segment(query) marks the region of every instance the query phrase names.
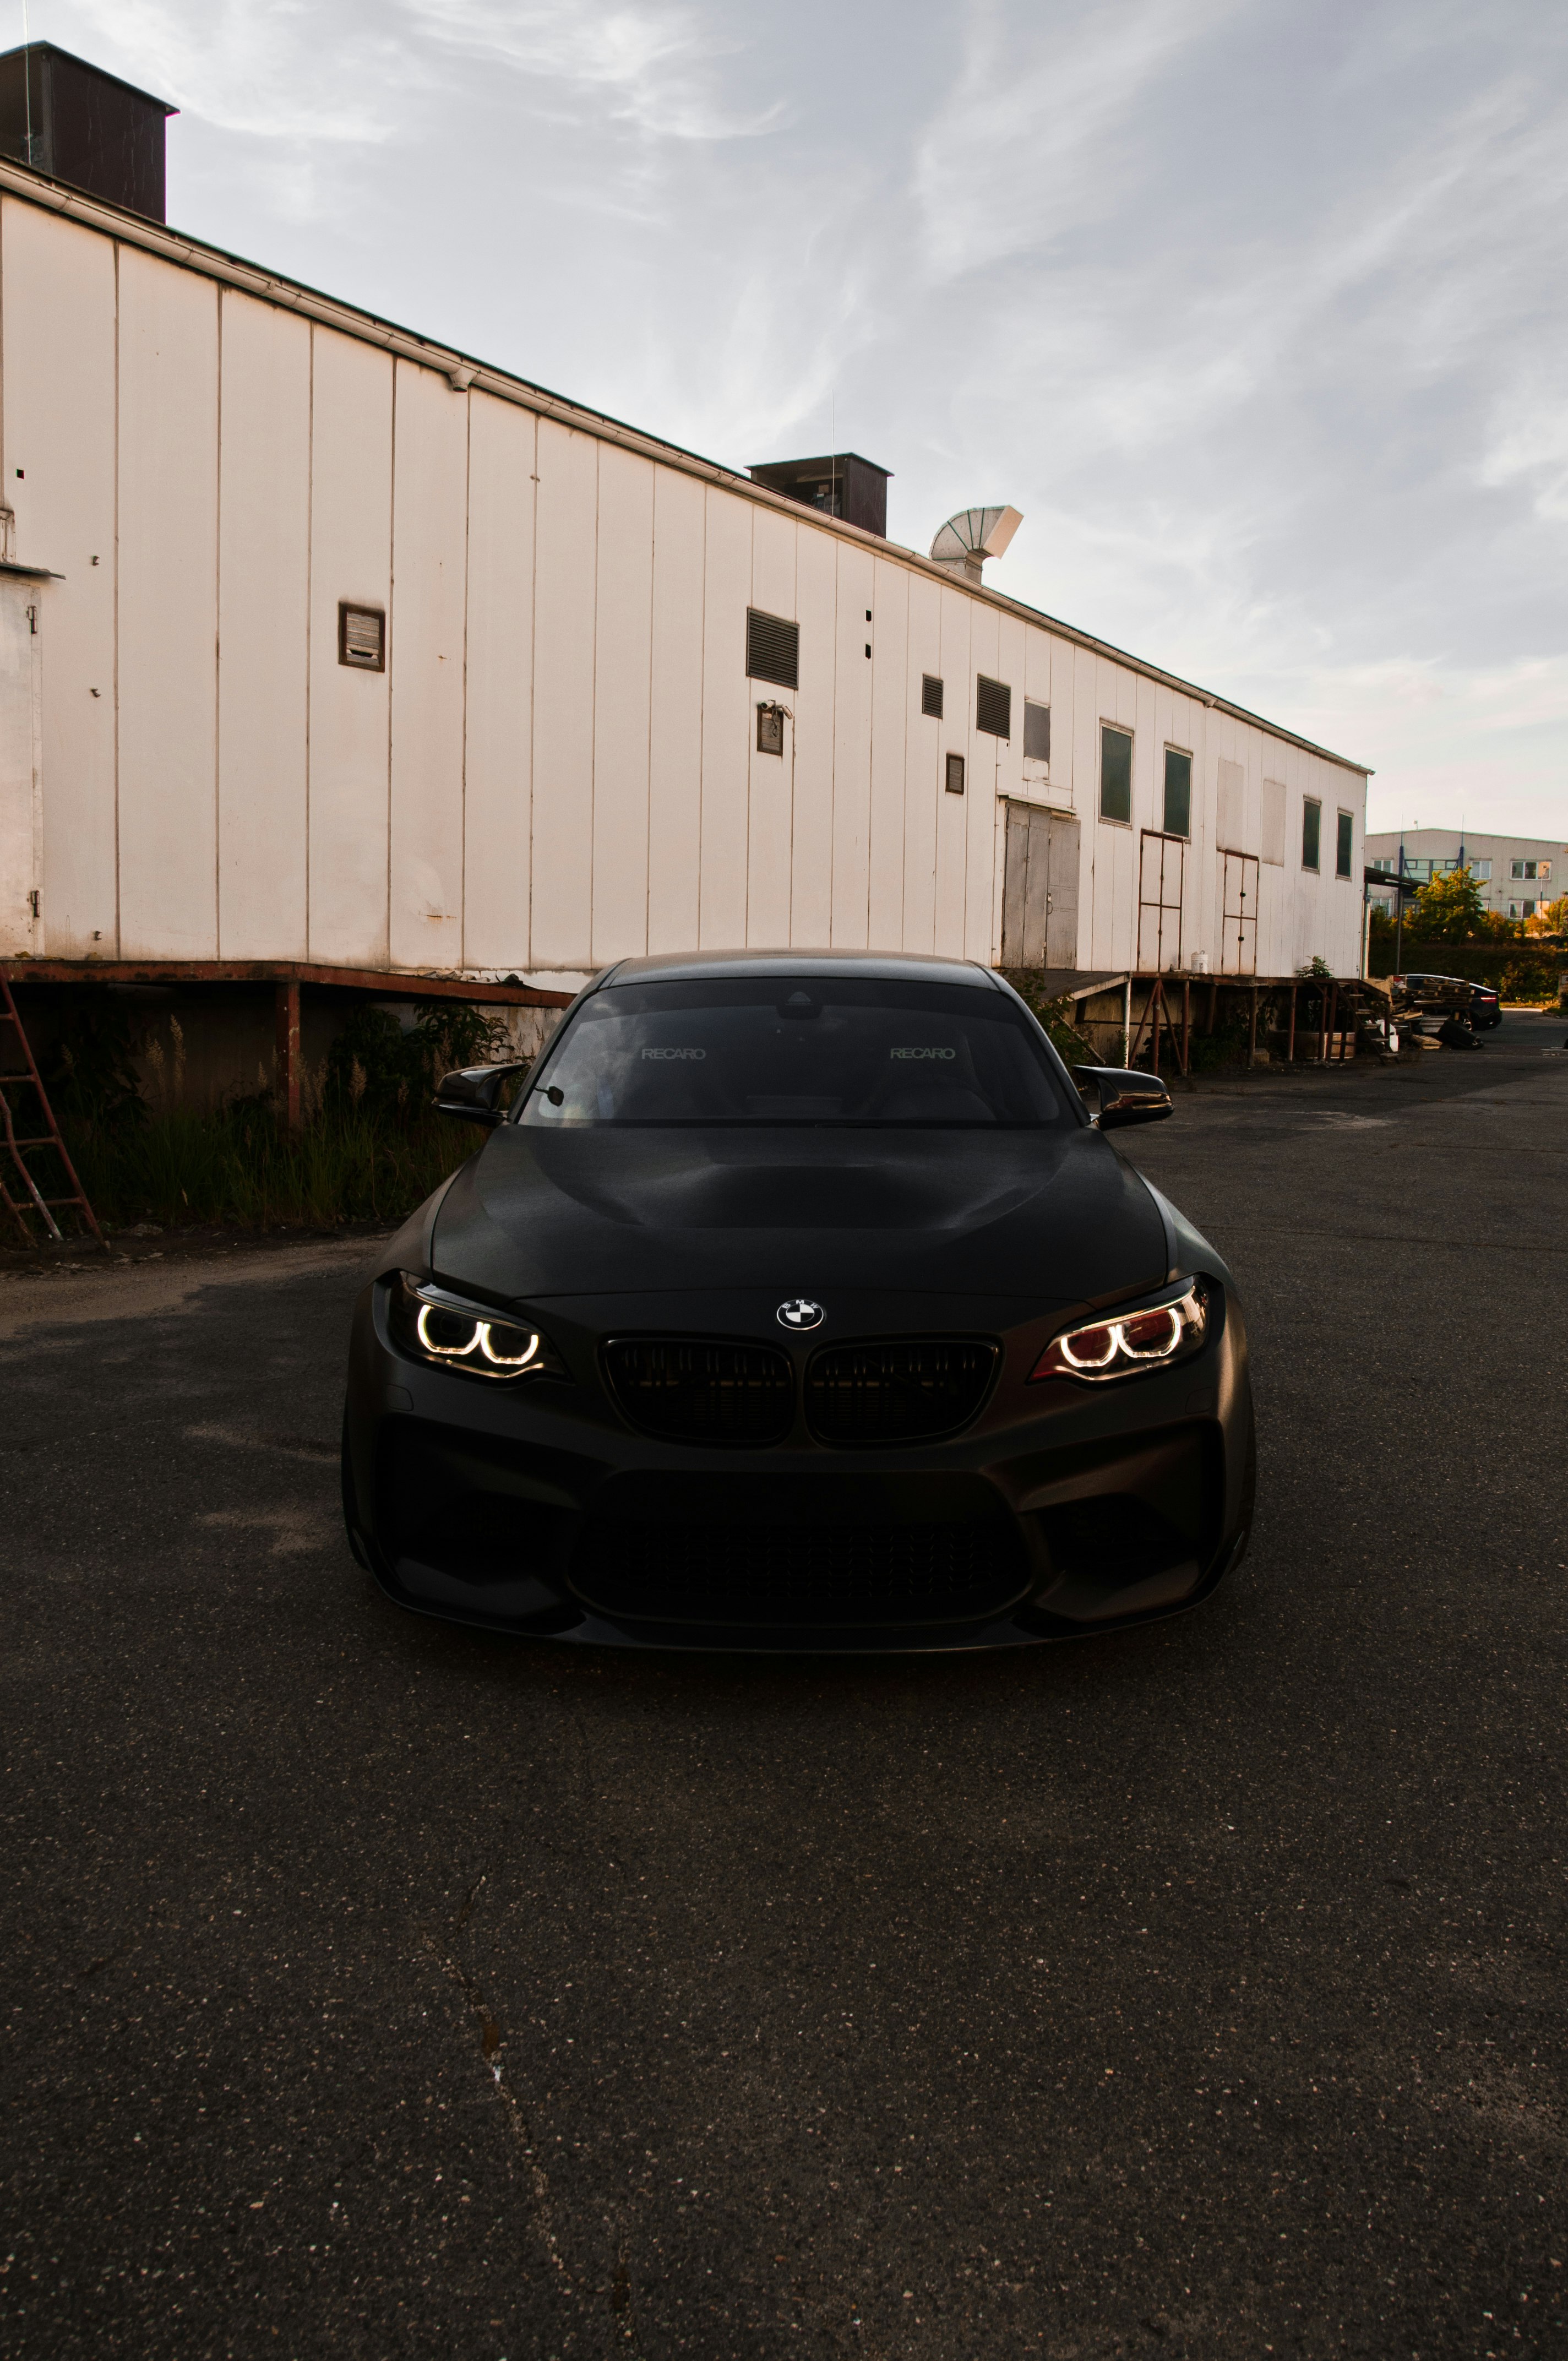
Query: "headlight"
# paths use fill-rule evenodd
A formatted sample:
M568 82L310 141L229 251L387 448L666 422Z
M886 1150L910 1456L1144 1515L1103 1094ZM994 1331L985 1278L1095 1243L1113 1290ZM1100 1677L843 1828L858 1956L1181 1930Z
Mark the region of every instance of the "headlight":
M397 1275L389 1295L389 1325L395 1344L411 1357L478 1378L507 1382L540 1376L565 1377L567 1373L556 1352L539 1331L498 1314L491 1309L404 1271Z
M1208 1333L1208 1290L1201 1279L1185 1281L1185 1291L1162 1301L1069 1329L1052 1340L1031 1374L1030 1383L1055 1377L1098 1384L1185 1360L1201 1349Z

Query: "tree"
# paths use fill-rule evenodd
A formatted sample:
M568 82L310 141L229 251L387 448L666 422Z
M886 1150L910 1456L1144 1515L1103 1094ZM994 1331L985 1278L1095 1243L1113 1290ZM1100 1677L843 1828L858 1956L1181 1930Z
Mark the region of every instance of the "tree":
M1461 941L1486 931L1483 895L1468 866L1435 875L1417 897L1413 911L1407 924L1409 934L1427 940Z
M1568 892L1551 903L1539 905L1534 917L1526 923L1527 933L1560 936L1568 931Z

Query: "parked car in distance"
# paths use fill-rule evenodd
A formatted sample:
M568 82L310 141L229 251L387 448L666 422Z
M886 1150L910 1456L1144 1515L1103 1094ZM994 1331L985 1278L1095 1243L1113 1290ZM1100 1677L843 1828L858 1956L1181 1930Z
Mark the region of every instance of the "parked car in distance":
M1497 1027L1503 1021L1499 994L1494 989L1464 979L1432 973L1409 972L1388 978L1389 988L1397 995L1403 995L1407 1005L1435 1014L1459 1015L1476 1030Z
M1240 1558L1252 1520L1255 1462L1245 1328L1231 1274L1213 1248L1112 1144L1119 1127L1170 1117L1170 1097L1153 1074L1063 1064L1031 1010L993 972L959 960L787 951L629 959L586 988L506 1111L515 1065L447 1075L436 1104L486 1129L484 1145L382 1250L356 1311L345 1423L344 1498L352 1548L393 1599L424 1613L561 1643L759 1650L974 1649L1036 1643L1174 1613L1205 1597Z

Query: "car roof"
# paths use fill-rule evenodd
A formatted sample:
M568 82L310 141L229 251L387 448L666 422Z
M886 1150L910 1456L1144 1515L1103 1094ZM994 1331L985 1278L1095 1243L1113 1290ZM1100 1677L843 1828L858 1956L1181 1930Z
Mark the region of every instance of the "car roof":
M932 982L1003 989L998 978L980 962L912 952L797 949L715 950L650 955L627 959L602 972L593 989L641 982L755 977L826 979L851 975L877 981Z

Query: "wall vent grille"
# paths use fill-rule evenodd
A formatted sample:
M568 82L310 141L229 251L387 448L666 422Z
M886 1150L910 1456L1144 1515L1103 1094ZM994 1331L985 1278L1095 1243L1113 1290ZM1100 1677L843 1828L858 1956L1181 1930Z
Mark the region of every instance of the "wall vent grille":
M747 611L747 642L746 670L748 677L795 689L799 686L799 624L749 608Z
M982 675L977 675L976 726L978 730L1005 740L1011 738L1011 686Z
M340 602L339 610L338 661L347 666L381 672L385 670L385 616L382 610Z
M944 710L944 686L942 678L923 674L921 714L927 717L942 719Z

